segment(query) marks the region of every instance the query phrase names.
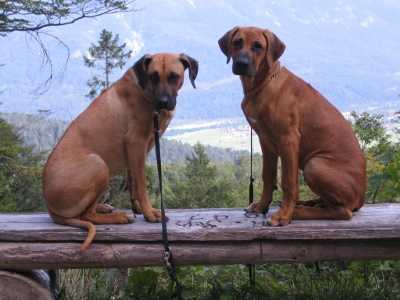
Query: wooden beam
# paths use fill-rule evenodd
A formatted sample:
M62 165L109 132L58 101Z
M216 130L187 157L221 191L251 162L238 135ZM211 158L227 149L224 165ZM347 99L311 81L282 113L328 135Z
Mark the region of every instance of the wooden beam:
M377 205L367 205L354 215L350 221L293 221L290 225L282 227L270 227L266 222L266 217L262 215L247 214L241 209L196 209L168 210L167 214L169 218L168 226L169 238L172 241L198 242L203 241L240 241L265 240L300 240L329 239L333 240L344 239L400 239L400 204L381 204ZM35 214L0 214L0 241L43 242L83 241L87 235L84 230L76 228L54 224L47 213ZM95 242L154 242L161 241L161 224L147 223L140 214L134 224L116 225L96 225L97 231ZM270 214L276 209L271 209Z
M198 264L238 264L280 262L307 262L333 260L400 259L400 204L365 205L350 221L296 221L285 227L274 228L267 225L265 215L246 215L242 209L218 209L168 210L170 220L168 224L169 237L176 262L181 265ZM145 222L142 216L138 216L136 223L124 225L97 225L97 232L95 241L87 252L81 253L79 247L87 233L81 229L54 224L46 213L34 214L0 214L0 268L16 269L106 267L129 267L162 265L163 249L161 241L161 225Z
M282 262L308 262L342 260L400 259L400 241L387 240L341 241L274 241L232 242L220 243L216 242L208 243L172 243L172 249L175 261L179 265L193 265L197 264L208 265L239 264ZM98 243L82 254L79 250L79 244L75 243L0 243L0 269L36 269L85 268L100 267L104 268L119 267L158 266L163 265L163 248L161 243L117 244Z

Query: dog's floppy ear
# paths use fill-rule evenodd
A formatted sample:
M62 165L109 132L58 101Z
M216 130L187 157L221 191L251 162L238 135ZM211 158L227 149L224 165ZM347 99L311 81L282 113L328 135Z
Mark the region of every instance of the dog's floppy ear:
M189 78L194 89L195 87L196 89L195 80L196 79L198 72L198 68L199 66L198 61L186 54L182 53L181 53L179 57L179 58L183 65L185 69L189 68Z
M139 85L144 89L145 89L147 82L147 70L150 63L152 59L152 55L147 54L143 56L134 64L133 69L137 78L138 78Z
M269 57L269 60L273 60L270 62L272 63L278 60L284 52L286 47L284 43L273 33L265 28L264 33L264 34L268 44L267 53L267 57Z
M225 55L227 58L227 63L229 63L231 57L230 52L230 46L233 35L240 29L237 26L232 29L224 34L219 40L218 43L221 50Z

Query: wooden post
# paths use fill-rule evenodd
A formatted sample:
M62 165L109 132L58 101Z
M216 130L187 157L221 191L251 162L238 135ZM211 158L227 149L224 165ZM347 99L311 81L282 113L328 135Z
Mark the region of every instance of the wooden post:
M43 283L39 283L39 281L37 278L37 273L35 276L34 272L41 272L37 271L23 273L19 273L11 271L0 271L0 299L3 300L54 300L53 296L49 289L45 287Z

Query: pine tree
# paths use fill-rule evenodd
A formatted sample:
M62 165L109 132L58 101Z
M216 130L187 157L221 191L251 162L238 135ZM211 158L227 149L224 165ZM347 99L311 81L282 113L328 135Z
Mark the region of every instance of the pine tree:
M177 180L171 190L171 194L175 196L174 201L168 203L169 207L183 207L187 208L204 207L217 207L229 205L231 197L232 187L227 181L217 177L217 170L215 165L210 162L204 147L200 144L196 144L194 147L194 152L191 156L187 156L185 166L183 167L182 178ZM170 200L167 196L166 200Z
M211 181L215 179L216 173L216 168L210 164L210 160L208 157L204 146L198 143L194 147L194 153L190 156L186 156L186 164L185 173L186 177L190 180Z
M13 211L26 211L43 210L45 207L42 197L41 182L41 175L42 171L41 162L43 158L40 155L33 153L32 148L24 146L22 140L18 135L13 127L4 120L0 118L0 212Z
M103 29L100 35L100 38L97 45L93 44L91 46L88 50L88 54L84 55L84 62L87 67L101 70L101 74L93 76L87 83L90 89L86 97L93 98L100 92L110 86L110 76L114 68L118 68L122 69L132 54L132 50L126 51L126 43L119 44L119 36L117 33L114 37L112 32L105 29Z

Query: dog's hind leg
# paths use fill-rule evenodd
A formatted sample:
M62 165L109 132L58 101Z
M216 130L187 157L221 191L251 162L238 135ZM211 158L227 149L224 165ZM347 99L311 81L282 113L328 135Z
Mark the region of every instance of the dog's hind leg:
M97 203L96 210L97 213L109 213L113 212L114 208L114 207L108 204L104 203Z
M96 210L99 201L107 188L109 180L109 171L107 166L103 160L98 155L92 154L80 157L76 157L67 165L54 165L51 171L52 176L48 177L44 190L44 195L47 201L47 205L51 216L56 223L82 228L88 230L88 235L81 247L82 251L86 250L90 245L95 235L96 231L93 221L89 218L82 218L89 213Z
M89 221L95 224L124 224L131 223L134 221L134 217L132 217L125 212L113 212L105 214L99 213L96 211L96 207L95 206L90 208L83 214L81 218L85 220Z
M329 220L349 220L352 216L352 211L344 207L330 207L322 208L306 206L296 206L293 213L293 219L302 220L324 220L322 219Z
M356 170L348 171L348 168L342 168L338 162L323 158L315 157L308 161L304 169L304 177L306 182L312 191L322 199L325 207L321 207L321 209L326 209L335 214L334 209L342 211L342 208L352 212L359 207L359 204L363 197L363 187L359 184L362 173L358 174Z
M304 201L300 200L296 202L296 205L301 206L308 206L312 207L319 206L326 206L326 201L325 201L321 198L317 198L313 199Z

